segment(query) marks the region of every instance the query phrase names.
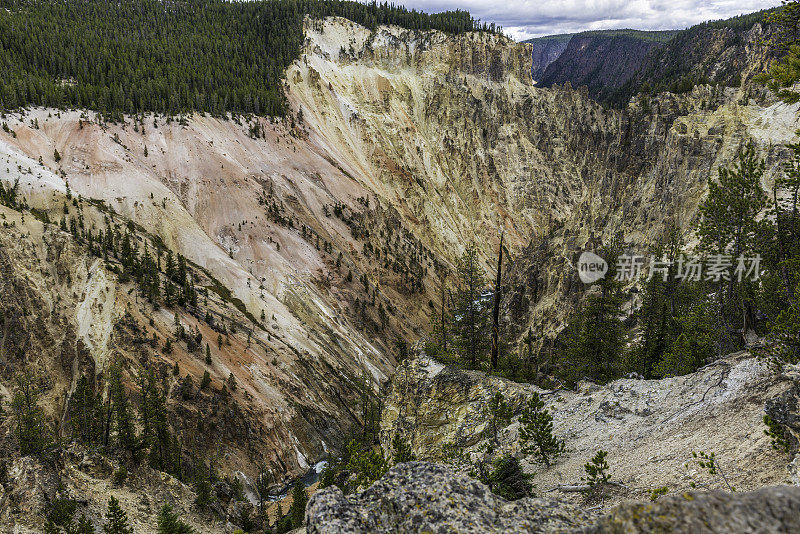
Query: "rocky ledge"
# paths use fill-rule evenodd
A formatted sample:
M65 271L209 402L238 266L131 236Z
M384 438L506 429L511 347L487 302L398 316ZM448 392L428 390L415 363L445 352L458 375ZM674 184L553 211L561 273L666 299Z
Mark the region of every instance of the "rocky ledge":
M515 533L628 533L682 532L703 533L771 533L800 532L800 487L784 486L770 487L747 493L691 492L665 497L651 503L625 503L599 517L568 503L551 498L525 498L511 503L495 495L482 483L454 472L442 465L423 462L411 462L395 466L380 480L366 490L347 497L336 487L320 490L312 498L306 512L308 534L370 534L404 532Z

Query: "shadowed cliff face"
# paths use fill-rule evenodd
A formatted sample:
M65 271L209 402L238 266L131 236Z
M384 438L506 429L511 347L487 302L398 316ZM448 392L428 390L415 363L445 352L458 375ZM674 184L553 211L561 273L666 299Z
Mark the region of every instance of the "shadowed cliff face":
M532 39L526 42L532 46L532 67L531 69L532 79L537 82L541 79L549 65L552 63L565 51L572 36L571 34L566 34Z
M642 66L650 51L665 45L661 42L646 40L624 35L615 36L595 35L574 35L564 51L546 69L537 80L537 84L543 87L548 87L569 82L576 87L586 85L591 96L599 100L604 100L617 88L627 83Z

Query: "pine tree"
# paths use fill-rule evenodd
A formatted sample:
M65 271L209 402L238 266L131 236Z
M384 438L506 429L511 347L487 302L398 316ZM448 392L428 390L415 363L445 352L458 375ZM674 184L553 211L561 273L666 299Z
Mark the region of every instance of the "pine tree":
M497 391L489 401L486 408L487 423L487 427L492 438L492 443L496 444L498 437L499 431L510 424L513 413L503 394Z
M757 253L758 238L764 231L765 222L757 217L768 206L768 200L761 186L761 179L765 171L765 162L757 158L754 145L751 143L737 153L737 158L731 168L719 168L719 183L708 180L708 195L700 207L701 218L697 230L702 250L715 255L730 255L734 262L740 257L750 257ZM718 282L718 293L723 294L721 316L724 321L730 316L740 315L742 323L742 333L745 338L754 328L755 314L753 306L753 282L744 278L740 281L731 275L728 281L722 276Z
M395 464L415 461L416 457L409 443L402 438L401 434L397 431L392 440L393 459Z
M122 382L122 376L121 369L116 365L111 369L110 390L118 446L125 450L135 454L137 447L137 438L130 406L127 393Z
M92 523L85 516L81 516L79 519L74 531L77 534L95 534L96 532Z
M196 494L195 503L199 508L204 509L208 508L214 501L212 492L211 477L211 467L207 468L203 462L195 473L195 478L194 485Z
M196 531L187 524L183 522L173 510L172 505L164 504L160 509L157 520L157 530L158 534L194 534Z
M111 496L108 503L108 508L106 514L106 524L103 531L107 534L133 534L133 529L129 524L126 512L121 508L119 502L115 497Z
M651 264L651 276L645 281L642 293L642 304L637 313L641 331L641 340L633 351L635 360L632 364L633 368L645 378L650 379L654 377L654 368L668 350L679 334L679 326L677 318L681 304L681 287L691 283L685 280L681 281L676 276L682 241L678 228L673 225L667 230L665 235L651 248L650 255L655 260L667 265L666 272L655 273ZM697 299L696 295L692 295L691 299Z
M42 455L51 445L50 431L45 419L44 412L38 404L38 394L37 389L31 377L26 374L20 374L16 380L16 391L12 400L11 406L15 424L15 431L20 449L20 453L24 456L33 455Z
M525 497L531 496L533 487L530 481L531 475L526 475L523 470L518 460L514 456L506 455L496 459L493 463L493 468L492 472L488 474L485 481L490 488L492 492L508 500L516 500Z
M503 240L504 234L501 233L498 256L497 270L494 291L494 302L492 314L492 335L491 358L491 369L497 369L499 361L500 347L500 324L499 320L501 296L502 292L502 286L501 282L502 276Z
M520 425L519 435L523 445L522 449L525 454L532 454L546 466L550 466L552 461L565 451L564 442L553 435L553 418L549 411L545 409L545 403L541 399L538 393L534 392L528 402L527 406L523 409L519 419Z
M584 465L584 469L587 475L583 480L586 480L592 488L606 484L610 480L610 475L608 472L609 466L606 460L607 452L603 450L599 450L591 460Z
M485 278L479 262L478 251L474 245L469 245L459 261L457 272L458 279L454 297L454 303L451 313L451 324L457 339L460 353L466 365L471 368L477 368L486 356L489 346L489 308L484 298L485 286Z
M305 512L308 501L308 496L305 486L301 481L297 481L292 491L292 503L290 507L289 514L292 519L292 524L293 528L300 528L304 522Z

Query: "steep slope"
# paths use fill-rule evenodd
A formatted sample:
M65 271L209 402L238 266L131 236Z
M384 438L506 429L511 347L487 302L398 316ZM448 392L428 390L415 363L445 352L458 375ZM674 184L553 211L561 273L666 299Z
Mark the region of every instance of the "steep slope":
M421 353L400 365L387 391L381 438L384 448L391 451L391 440L398 432L412 447L420 460L449 462L464 470L464 462L451 453L461 451L474 462L486 454L488 438L486 409L491 396L501 391L517 416L533 391L540 393L554 417L554 434L565 441L566 453L550 465L525 461L526 471L536 473L533 481L542 495L557 491L564 485L580 485L584 464L600 449L607 450L612 479L624 485L609 494L604 505L609 506L626 499L648 500L650 489L667 486L671 494L691 490L691 482L705 488L725 489L722 480L700 470L692 461L692 452L714 452L730 485L742 490L795 482L797 474L786 469L790 456L771 447L769 437L764 435L762 419L766 405L783 398L798 378L797 366L787 368L783 374L776 374L747 353L737 353L685 376L659 380L621 379L602 386L583 381L575 391L563 390L546 391L472 371L464 371L440 364ZM495 454L520 454L519 423L516 419L500 432ZM583 496L569 491L562 498L579 504ZM788 407L793 401L780 404Z
M654 32L627 31L587 32L573 35L563 52L553 61L546 68L537 79L537 85L544 87L570 82L574 87L586 85L592 98L603 101L617 88L626 84L644 64L645 60L652 51L663 46L676 32L672 31Z
M764 71L771 58L769 50L765 43L769 40L771 28L762 21L767 11L763 11L727 20L700 24L680 32L664 46L652 51L637 71L624 84L617 84L604 91L603 99L624 106L630 97L640 90L658 92L662 91L687 92L696 84L718 84L728 87L746 87L755 74Z
M531 72L532 78L536 83L542 77L549 65L555 61L566 49L569 42L574 34L559 34L557 35L547 36L531 39L523 42L530 44L532 48L532 65Z

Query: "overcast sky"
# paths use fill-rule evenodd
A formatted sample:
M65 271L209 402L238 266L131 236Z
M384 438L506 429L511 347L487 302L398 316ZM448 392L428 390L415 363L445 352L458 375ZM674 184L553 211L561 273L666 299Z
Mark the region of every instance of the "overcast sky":
M457 8L469 10L475 18L501 25L511 36L518 40L558 33L569 33L586 30L631 28L636 29L682 29L706 20L721 19L780 5L780 0L572 0L395 0L396 3L430 12L435 12Z

